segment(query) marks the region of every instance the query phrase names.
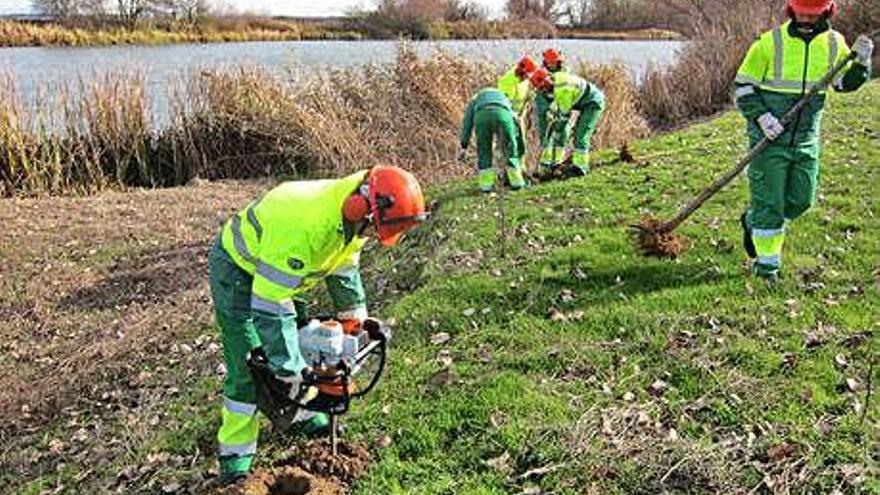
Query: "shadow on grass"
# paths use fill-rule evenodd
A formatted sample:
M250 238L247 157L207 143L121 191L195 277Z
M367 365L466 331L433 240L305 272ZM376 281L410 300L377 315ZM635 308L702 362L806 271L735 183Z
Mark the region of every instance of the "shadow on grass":
M128 258L118 258L103 269L107 275L95 285L81 288L64 297L57 305L58 310L96 310L121 309L135 305L155 304L173 300L179 293L194 289L207 282L208 276L207 255L211 246L206 243L192 243L168 249L143 252Z
M559 297L563 290L571 290L576 300L575 305L582 309L616 303L643 295L647 295L670 289L680 289L720 283L737 275L729 273L723 273L713 268L697 264L647 263L617 267L611 266L589 266L582 263L572 263L569 268L551 276L541 276L535 273L528 277L519 288L509 290L504 296L512 304L521 305L523 301L541 311L545 311L552 307L567 304Z

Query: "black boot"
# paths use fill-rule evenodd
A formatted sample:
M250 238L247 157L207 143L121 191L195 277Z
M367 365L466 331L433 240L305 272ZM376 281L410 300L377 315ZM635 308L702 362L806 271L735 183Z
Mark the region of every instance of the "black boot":
M747 220L747 213L745 212L740 216L740 221L743 233L743 246L745 251L749 257L753 259L757 257L756 249L752 237L752 230L749 226Z

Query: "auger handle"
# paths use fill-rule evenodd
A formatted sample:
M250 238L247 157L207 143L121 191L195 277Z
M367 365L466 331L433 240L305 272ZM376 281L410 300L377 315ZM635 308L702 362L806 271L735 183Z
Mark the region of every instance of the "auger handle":
M694 199L682 208L676 216L660 225L658 232L668 232L675 229L695 211L699 208L710 198L729 183L746 168L750 162L773 142L765 136L739 162L736 166L717 179ZM793 121L806 104L832 81L843 68L856 58L856 53L851 51L844 59L839 62L817 83L779 120L784 128Z

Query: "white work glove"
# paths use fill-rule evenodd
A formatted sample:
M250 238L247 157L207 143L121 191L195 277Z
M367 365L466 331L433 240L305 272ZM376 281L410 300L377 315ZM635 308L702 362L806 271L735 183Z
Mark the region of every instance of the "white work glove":
M777 118L771 112L767 112L757 117L757 122L765 136L772 141L778 138L785 130L784 128Z
M300 386L303 380L302 376L298 375L291 375L287 376L275 376L278 380L290 386L289 399L296 400L299 394L300 390Z
M558 104L555 100L554 102L552 102L549 108L549 112L554 115L558 115L560 113L560 109Z
M870 66L874 48L874 44L872 39L865 35L859 35L853 46L853 52L856 53L856 61L861 65L868 67Z

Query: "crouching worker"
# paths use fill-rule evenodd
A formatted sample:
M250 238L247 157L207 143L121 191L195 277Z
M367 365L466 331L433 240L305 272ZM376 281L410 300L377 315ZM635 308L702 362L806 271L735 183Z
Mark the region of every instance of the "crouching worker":
M532 74L530 81L534 88L552 100L548 110L546 131L547 136L542 136L543 147L540 156L540 164L551 174L563 160L566 154L565 147L568 141L568 130L570 115L575 110L579 114L574 127L573 150L571 154L572 168L565 172L570 175L579 176L586 175L589 171L590 139L605 108L605 95L596 85L566 71L559 71L552 74L542 68Z
M499 136L507 165L507 179L512 190L522 189L526 185L521 166L521 157L522 137L511 102L502 91L494 88L485 88L478 92L467 107L461 128L460 142L463 153L469 146L472 133L476 133L476 139L478 158L478 184L481 191L490 192L494 190L496 177L493 167L493 136Z
M377 166L372 169L334 180L284 182L250 204L226 223L210 254L210 280L216 320L221 332L227 375L225 383L221 426L218 433L220 469L223 483L230 483L245 477L249 471L256 452L259 424L257 416L257 391L247 363L249 354L264 356L272 373L280 380L297 387L306 366L298 346L298 323L306 322L305 293L323 279L335 305L338 319L347 326L367 318L366 300L359 269L359 254L369 237L376 237L383 246L394 246L404 233L424 220L427 215L420 185L411 174L397 167ZM329 420L323 413L299 416L298 428L312 432L327 428Z

